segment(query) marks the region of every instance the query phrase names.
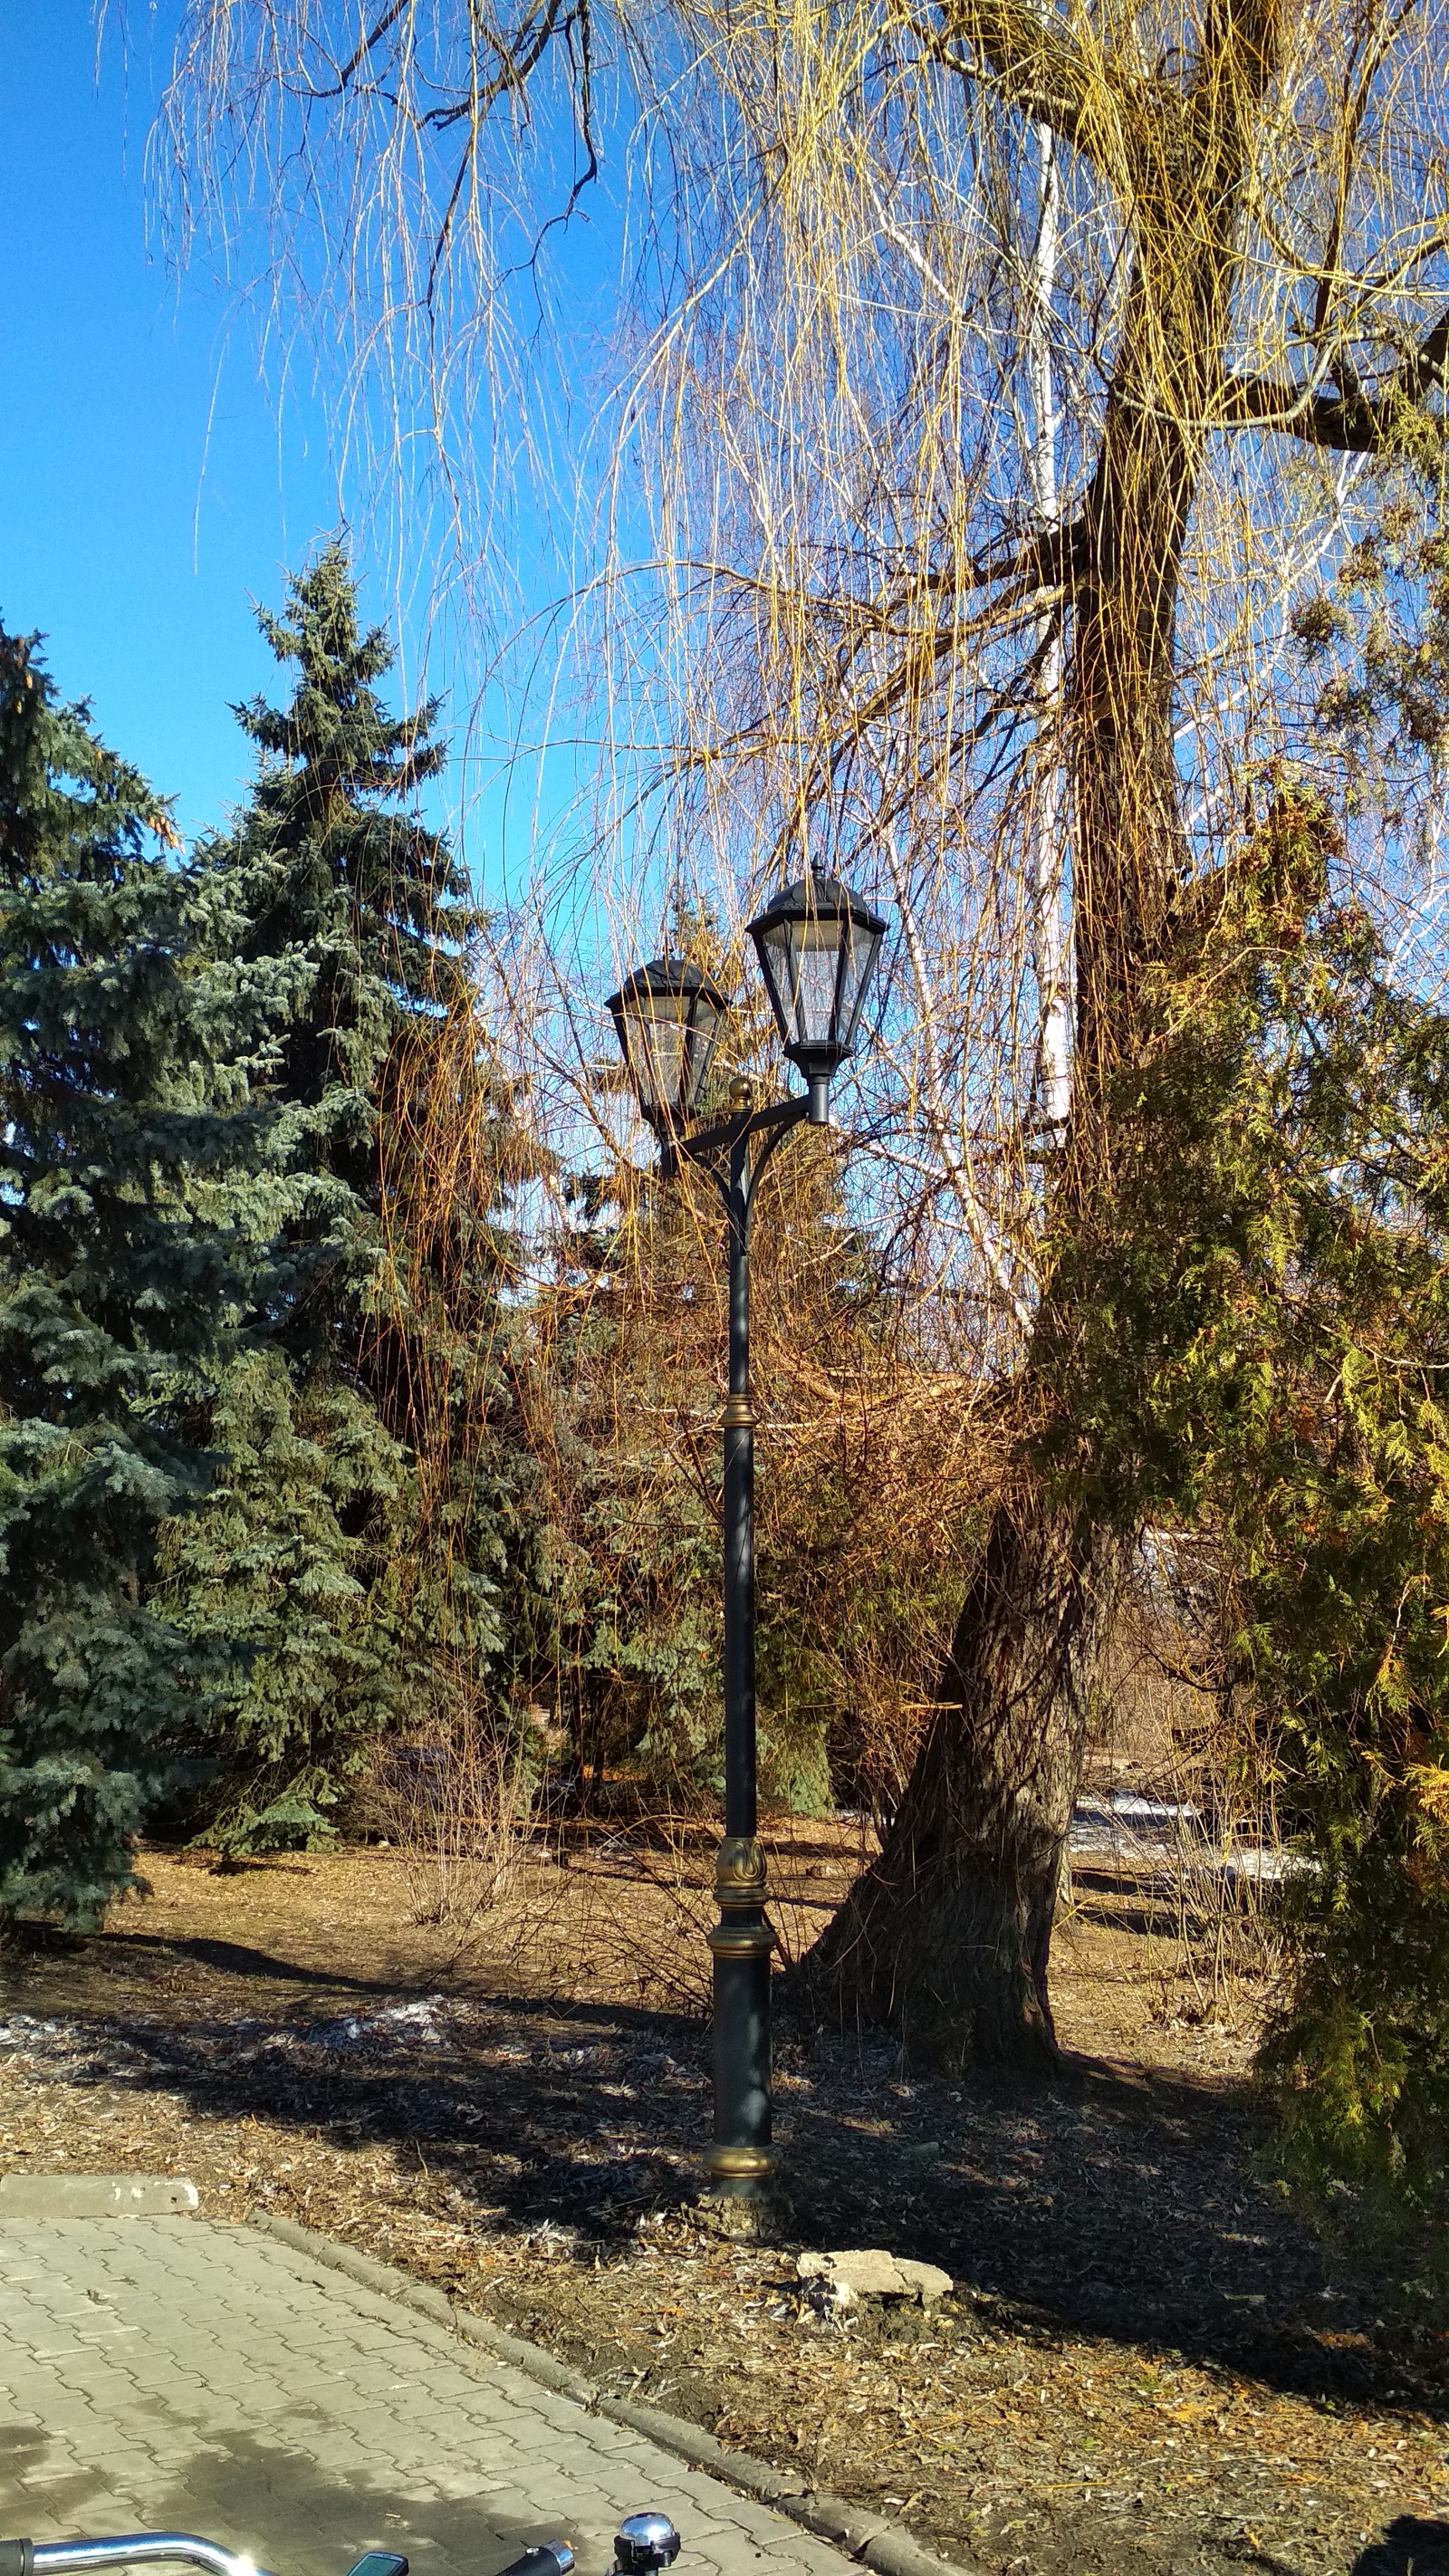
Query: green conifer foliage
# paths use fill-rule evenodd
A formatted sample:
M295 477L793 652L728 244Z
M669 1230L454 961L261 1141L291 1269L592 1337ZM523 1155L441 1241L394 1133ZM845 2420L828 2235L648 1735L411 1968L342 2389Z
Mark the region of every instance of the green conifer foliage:
M504 1244L489 1215L499 1178L487 1150L509 1127L503 1098L492 1122L468 951L480 921L447 841L420 817L418 793L442 764L434 701L394 718L377 692L394 659L383 631L363 629L346 549L334 542L289 585L287 613L259 623L294 684L285 708L257 699L237 712L260 757L255 786L232 831L208 851L211 871L246 924L239 950L248 972L293 988L266 1085L286 1129L294 1204L274 1243L252 1323L266 1350L240 1360L221 1388L210 1432L228 1462L211 1502L169 1537L169 1587L177 1618L192 1634L246 1637L253 1653L228 1717L224 1799L206 1829L225 1849L252 1850L324 1839L345 1780L370 1758L378 1733L431 1722L443 1645L474 1681L500 1642L493 1600L504 1554L505 1501L480 1459L476 1433ZM474 1146L463 1185L433 1187L439 1131Z
M405 1624L385 1543L387 1533L405 1540L410 1479L404 1453L381 1435L375 1411L354 1391L320 1382L298 1390L279 1350L253 1348L241 1351L222 1375L207 1421L216 1480L200 1507L167 1526L160 1595L189 1635L229 1664L229 1686L207 1710L207 1744L213 1756L200 1798L206 1841L226 1855L314 1845L331 1837L331 1815L349 1773L396 1713L406 1677L399 1670Z
M1359 2194L1357 2212L1433 2219L1442 2249L1449 2206L1449 1403L1449 1017L1396 979L1384 939L1359 905L1331 894L1341 842L1319 797L1289 786L1154 980L1153 1022L1121 1121L1115 1224L1073 1231L1061 1255L1077 1272L1076 1334L1058 1352L1060 1407L1045 1436L1049 1470L1131 1527L1146 1518L1206 1533L1220 1565L1221 1690L1249 1698L1267 1721L1282 1813L1298 1853L1283 1909L1292 1967L1264 2046L1292 2163L1310 2183Z
M0 635L0 1630L0 1914L34 1911L86 1926L132 1877L133 1839L158 1799L173 1787L219 1674L217 1653L185 1637L146 1597L160 1522L193 1506L209 1482L208 1460L189 1434L233 1348L245 1303L263 1127L232 1095L243 1094L238 1011L246 979L197 961L224 953L233 927L218 918L218 890L163 855L176 836L153 791L99 742L83 709L60 705L33 643Z
M384 631L360 626L355 583L343 545L334 542L289 587L289 616L258 619L279 663L297 666L292 698L284 710L257 699L236 712L260 755L258 780L234 832L212 852L250 926L242 952L251 961L306 961L307 993L285 1028L274 1077L276 1096L308 1113L295 1165L316 1178L307 1214L292 1231L272 1289L279 1338L298 1369L321 1365L344 1379L358 1379L360 1318L375 1298L380 1261L384 1127L397 1106L397 1076L420 1080L416 1051L403 1044L419 1025L469 1005L468 942L481 924L446 839L426 826L417 809L418 792L443 766L433 699L401 719L389 715L375 689L395 659Z

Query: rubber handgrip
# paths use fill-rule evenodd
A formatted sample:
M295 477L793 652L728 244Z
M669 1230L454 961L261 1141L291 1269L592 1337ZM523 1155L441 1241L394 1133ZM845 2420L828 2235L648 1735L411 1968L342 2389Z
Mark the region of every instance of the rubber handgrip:
M27 2538L0 2540L0 2576L33 2576L33 2542Z
M574 2554L565 2544L558 2548L541 2543L528 2549L501 2571L497 2576L568 2576L574 2565ZM0 2570L0 2576L5 2576L5 2571Z

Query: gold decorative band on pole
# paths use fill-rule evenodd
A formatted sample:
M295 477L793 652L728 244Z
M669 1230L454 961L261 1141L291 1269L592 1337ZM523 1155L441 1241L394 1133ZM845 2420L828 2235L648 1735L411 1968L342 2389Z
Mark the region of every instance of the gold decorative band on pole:
M717 2185L726 2188L753 2184L764 2180L772 2172L773 2160L769 2153L744 2146L715 2143L706 2148L704 2159L706 2170Z
M769 1957L776 1947L775 1935L769 1925L755 1925L721 1922L709 1930L705 1938L714 1958Z

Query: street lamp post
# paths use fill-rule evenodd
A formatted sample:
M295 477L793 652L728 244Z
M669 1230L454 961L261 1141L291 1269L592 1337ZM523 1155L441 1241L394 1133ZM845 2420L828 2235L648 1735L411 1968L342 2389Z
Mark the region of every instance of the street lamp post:
M687 1161L707 1171L719 1191L726 1215L729 1276L728 1386L723 1421L724 1817L714 1876L720 1919L708 1937L713 1959L714 2132L704 2163L716 2192L745 2199L759 2192L771 2173L770 1960L775 1939L766 1920L767 1870L757 1834L752 1412L749 1353L749 1257L751 1212L761 1172L782 1138L803 1121L827 1126L830 1079L851 1050L886 924L845 886L814 871L776 896L749 927L786 1055L806 1077L807 1093L754 1109L745 1086L726 1116L686 1133L730 1003L721 988L695 965L662 958L630 974L608 1005L642 1113L658 1135L665 1179Z

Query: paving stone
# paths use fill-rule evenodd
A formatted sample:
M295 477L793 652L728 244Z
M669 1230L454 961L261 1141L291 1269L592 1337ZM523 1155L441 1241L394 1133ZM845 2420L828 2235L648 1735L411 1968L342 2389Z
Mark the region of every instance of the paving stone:
M617 2519L644 2503L670 2511L685 2537L678 2576L758 2576L766 2558L773 2576L842 2576L847 2563L826 2541L691 2468L635 2430L615 2425L428 2317L275 2238L203 2218L6 2218L0 2229L0 2429L29 2433L37 2448L0 2450L0 2531L27 2530L39 2538L140 2527L201 2529L281 2576L338 2576L366 2545L406 2549L419 2576L487 2576L533 2537L568 2536L579 2550L580 2576L604 2576Z
M97 2218L184 2214L195 2211L200 2203L195 2184L177 2177L134 2175L49 2174L10 2172L0 2175L0 2221L15 2218Z

